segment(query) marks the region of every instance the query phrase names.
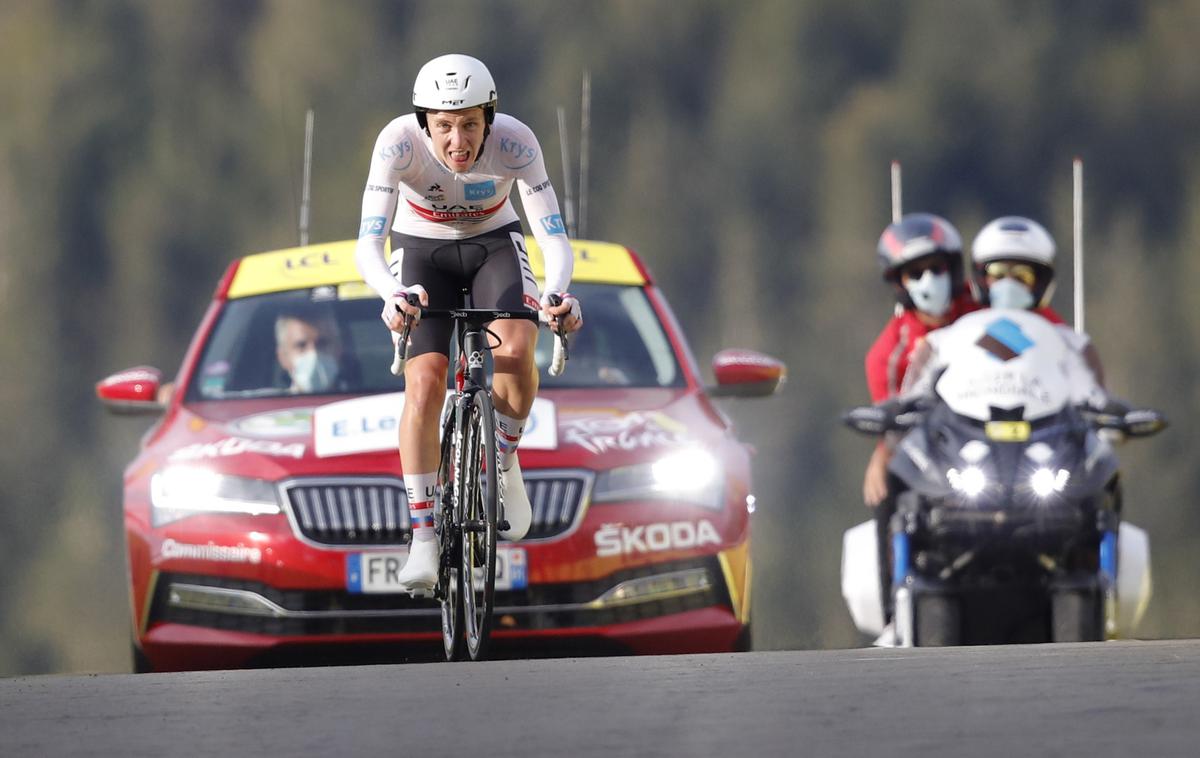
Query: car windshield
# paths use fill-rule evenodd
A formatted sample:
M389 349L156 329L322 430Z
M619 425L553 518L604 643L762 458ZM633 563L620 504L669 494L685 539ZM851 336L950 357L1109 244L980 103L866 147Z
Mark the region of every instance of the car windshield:
M404 382L390 373L393 346L380 319L380 299L360 284L286 291L231 300L226 304L207 342L186 397L190 401L298 395L359 394L402 391ZM550 377L547 370L552 354L552 335L541 328L535 354L543 388L671 387L683 385L683 377L669 341L644 291L639 287L579 283L571 288L585 307L585 328L571 337L568 367L561 377Z

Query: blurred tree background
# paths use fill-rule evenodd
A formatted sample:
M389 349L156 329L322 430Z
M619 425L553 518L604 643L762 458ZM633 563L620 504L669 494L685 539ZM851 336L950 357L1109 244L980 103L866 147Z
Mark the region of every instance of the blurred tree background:
M758 348L787 360L791 378L780 397L726 407L757 450L755 644L765 649L862 645L839 598L841 531L868 516L861 503L861 474L872 443L839 427L839 410L867 400L861 357L890 313L891 300L875 269L874 242L890 218L888 164L895 157L905 165L905 208L946 214L969 240L991 216L1022 213L1044 221L1061 247L1057 309L1071 314L1071 157L1086 159L1087 322L1117 395L1164 410L1175 425L1160 437L1122 447L1129 517L1152 535L1155 593L1143 636L1176 637L1200 634L1200 569L1192 551L1200 538L1196 414L1200 355L1200 134L1200 4L1159 2L790 0L400 2L388 0L0 0L0 425L8 441L0 444L0 673L126 670L129 634L120 507L121 474L148 422L108 417L94 398L94 381L121 368L147 362L173 374L221 272L237 255L296 244L305 110L315 108L312 240L354 237L370 149L382 124L408 109L412 78L423 61L446 52L467 52L486 61L498 81L502 108L534 127L562 198L555 106L566 106L577 152L580 77L591 71L593 99L588 237L628 243L644 256L672 301L702 364L723 346Z

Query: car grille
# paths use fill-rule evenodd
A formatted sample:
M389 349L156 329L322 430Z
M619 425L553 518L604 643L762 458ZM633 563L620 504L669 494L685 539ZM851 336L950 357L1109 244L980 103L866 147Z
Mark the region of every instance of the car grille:
M342 546L405 545L412 539L406 494L402 481L394 478L330 478L326 479L297 479L282 484L293 529L305 541L321 545ZM532 505L532 523L525 540L552 538L566 533L577 523L590 489L591 475L588 471L558 471L530 472L524 475L526 491Z
M406 493L400 479L374 479L298 480L284 484L293 526L302 538L315 543L329 545L372 545L405 544L411 539L411 532Z
M590 476L582 472L549 472L545 473L529 472L523 478L532 509L532 523L525 540L550 538L563 534L573 526L581 512L585 497L590 488Z

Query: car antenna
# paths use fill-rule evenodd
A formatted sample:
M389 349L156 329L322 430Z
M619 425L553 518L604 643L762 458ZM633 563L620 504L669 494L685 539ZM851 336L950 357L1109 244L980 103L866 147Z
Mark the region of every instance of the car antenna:
M311 166L312 146L314 127L314 109L308 108L306 115L305 142L301 201L299 227L299 246L308 246L309 233Z
M580 158L579 199L578 226L578 235L581 239L586 237L588 179L590 130L591 79L590 70L584 69L581 93L581 135Z
M902 188L901 165L899 160L891 160L891 190L892 212L892 223L899 223L902 213Z
M1076 156L1073 160L1073 228L1074 250L1074 274L1073 278L1074 292L1074 329L1077 334L1082 334L1084 330L1084 292L1083 269L1083 162L1081 157Z
M901 164L899 160L892 159L890 168L891 170L891 191L892 223L898 223L902 215L902 187ZM903 312L903 307L898 301L894 307L894 312L895 316L900 316Z
M576 238L576 231L572 190L569 149L565 121L565 109L561 106L557 106L557 113L564 178L564 211L568 235L572 238Z

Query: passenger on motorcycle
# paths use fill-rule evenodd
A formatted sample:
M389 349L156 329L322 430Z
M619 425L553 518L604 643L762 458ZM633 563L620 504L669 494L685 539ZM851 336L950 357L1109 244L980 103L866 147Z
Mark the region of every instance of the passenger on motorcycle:
M573 254L536 137L524 123L497 111L497 89L489 70L476 58L454 54L431 59L417 74L413 92L414 113L398 117L384 127L375 144L364 194L356 263L365 280L384 300L382 318L396 340L407 316L419 320L420 309L408 303L405 295L416 294L422 306L441 308L461 307L461 290L469 290L475 308L540 310L544 320L573 332L582 325L580 305L567 291L573 268ZM398 581L410 589L431 589L437 579L438 545L433 526L434 489L439 461L439 417L446 391L450 321L430 321L412 331L405 371L406 393L399 434L399 445L412 522L413 542ZM538 388L538 372L534 362L536 324L522 320L499 320L488 327L501 343L493 351L494 387L505 516L511 527L500 536L519 540L528 530L532 515L515 452ZM540 296L528 261L521 224L509 196L514 183L545 262L545 289ZM559 307L548 304L551 293L563 296ZM383 255L390 234L391 268Z
M890 284L896 299L896 313L885 326L866 355L865 365L867 384L874 403L899 394L913 352L929 331L948 325L960 316L977 308L964 282L961 238L956 228L943 218L930 213L913 213L884 229L877 246L877 256L884 280ZM878 506L887 495L887 464L891 457L890 447L881 439L870 459L864 476L863 501L870 507Z

